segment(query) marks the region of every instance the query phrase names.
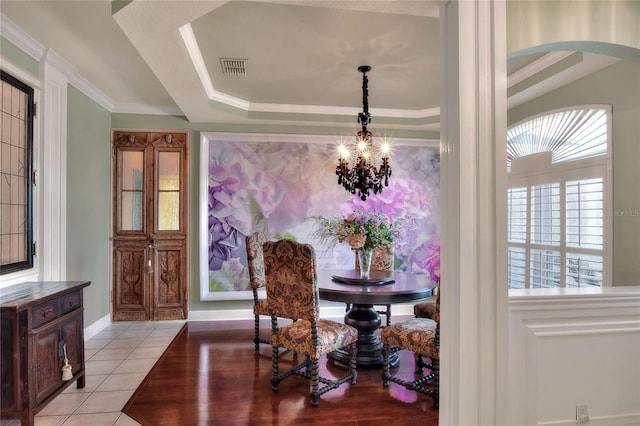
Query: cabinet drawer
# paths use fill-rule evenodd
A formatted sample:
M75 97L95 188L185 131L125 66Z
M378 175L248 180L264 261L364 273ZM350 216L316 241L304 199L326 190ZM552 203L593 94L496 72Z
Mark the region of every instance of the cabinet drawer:
M60 303L61 313L64 314L77 308L82 306L82 290L71 292L60 297Z
M46 302L40 304L36 306L32 310L32 325L34 329L50 321L59 316L60 312L59 303L59 299L53 299Z

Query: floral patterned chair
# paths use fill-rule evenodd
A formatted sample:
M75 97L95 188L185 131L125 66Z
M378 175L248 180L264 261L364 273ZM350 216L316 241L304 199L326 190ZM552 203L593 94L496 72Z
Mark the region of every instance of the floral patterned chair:
M382 329L380 338L383 344L383 369L382 378L384 387L388 387L390 382L399 384L410 390L414 390L432 397L435 409L439 407L439 356L440 330L439 291L435 304L424 305L425 307L434 305L433 318L415 318L400 322ZM403 349L410 350L416 354L416 361L417 373L421 376L412 381L403 379L391 374L389 362L389 355L394 351ZM426 375L422 374L425 367L429 369L430 373ZM424 361L425 357L430 359L430 364ZM414 306L414 313L418 314Z
M438 285L436 299L417 303L414 306L414 316L417 318L426 318L435 320L436 316L439 316L440 310L440 296L439 287Z
M392 271L394 268L394 250L393 246L382 246L374 249L373 250L371 265L371 270L376 271ZM384 310L377 310L377 313L386 317L386 326L390 325L391 321L391 307L390 303L385 305L380 305ZM359 259L356 252L355 261L355 269L360 271ZM346 309L347 311L352 307L348 303Z
M257 291L265 286L265 277L262 246L267 240L266 234L259 232L255 232L245 237L248 268L250 284L253 293L254 305L253 309L254 317L254 339L255 351L257 352L261 343L266 344L270 344L270 339L260 338L259 321L261 315L270 317L270 313L266 299L260 299Z
M298 375L311 380L311 388L310 397L312 406L318 406L320 395L347 382L355 384L357 379L356 362L356 344L358 336L357 330L350 326L336 322L319 318L319 298L314 251L311 245L285 239L273 242L269 241L263 245L267 298L272 320L271 344L273 349L271 386L273 391L278 391L280 381L292 375ZM348 348L350 356L350 367L346 375L338 379L332 380L319 376L319 359L328 353L341 348ZM279 364L280 347L305 355L305 360L280 375ZM277 317L297 319L299 320L279 328Z
M424 318L431 319L435 321L439 322L440 312L440 287L438 282L436 299L417 303L414 306L414 314L415 318ZM417 365L419 369L426 366L423 356L417 353L416 358Z

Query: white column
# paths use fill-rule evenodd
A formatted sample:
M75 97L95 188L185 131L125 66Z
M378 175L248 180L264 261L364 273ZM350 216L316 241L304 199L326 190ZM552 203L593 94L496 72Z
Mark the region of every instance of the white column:
M38 171L37 181L40 206L40 228L37 252L41 269L40 280L64 280L66 276L66 197L67 93L68 77L62 70L69 65L54 52L49 50L40 61L40 71L43 84L43 96L37 112L42 124L39 141L42 158Z
M442 80L441 85L441 155L442 257L441 390L440 425L506 425L507 347L506 219L506 6L504 0L474 0L470 1L445 1L441 7Z

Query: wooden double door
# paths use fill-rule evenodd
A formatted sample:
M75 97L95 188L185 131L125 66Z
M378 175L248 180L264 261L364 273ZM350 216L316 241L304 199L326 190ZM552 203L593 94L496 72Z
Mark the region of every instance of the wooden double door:
M129 321L186 319L188 310L187 255L187 219L188 215L187 194L187 156L188 132L157 132L114 130L112 134L114 186L113 239L113 283L112 296L114 321Z

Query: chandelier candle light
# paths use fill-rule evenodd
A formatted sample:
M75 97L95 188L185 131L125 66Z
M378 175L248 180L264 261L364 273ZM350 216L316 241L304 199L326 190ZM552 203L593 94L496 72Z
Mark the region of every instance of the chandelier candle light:
M338 184L343 186L347 191L353 194L357 193L364 202L369 196L371 191L375 193L382 193L383 186L388 186L388 182L391 172L388 155L390 150L389 144L385 142L380 145L381 165L376 169L376 161L373 157L373 145L371 132L367 130L367 125L372 121L368 108L368 78L366 74L372 68L366 64L357 68L363 75L362 89L363 93L363 112L358 114L358 122L363 127L356 135L356 145L357 157L353 165L350 164L351 151L343 143L337 147L338 155L338 164L336 168L336 174L338 178Z

